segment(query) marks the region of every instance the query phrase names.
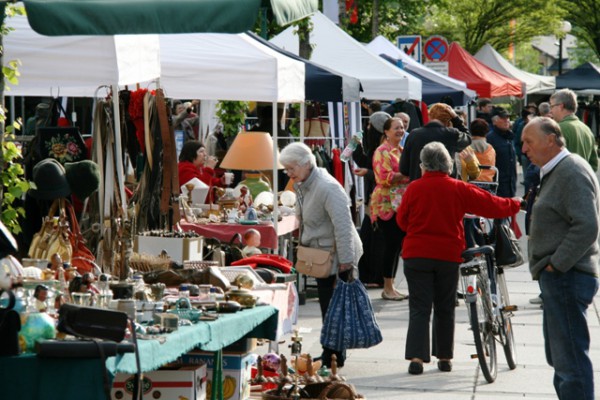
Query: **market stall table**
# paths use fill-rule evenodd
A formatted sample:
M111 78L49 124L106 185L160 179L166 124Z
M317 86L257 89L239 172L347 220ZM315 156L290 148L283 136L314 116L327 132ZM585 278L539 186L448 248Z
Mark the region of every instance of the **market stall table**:
M211 223L205 224L191 223L184 221L179 222L181 227L184 231L193 231L207 238L214 238L224 242L229 242L236 233L242 234L247 230L251 228L258 230L261 235L261 247L267 248L273 250L282 247L278 242L279 238L290 234L298 228L298 222L294 215L282 216L282 220L278 222L278 228L276 232L274 226L271 222L266 224L261 223L253 225L222 223Z
M31 354L10 357L0 357L0 387L2 387L2 398L25 400L35 399L54 400L75 399L80 398L88 400L105 400L103 385L104 368L100 359L49 358L43 359ZM208 322L200 321L192 326L182 327L170 334L164 335L164 340L139 340L138 344L142 371L154 370L167 363L177 360L181 355L196 347L208 351L213 351L220 355L222 348L231 344L244 337L254 337L275 340L277 335L278 312L275 307L261 306L230 314L220 314L219 320ZM108 358L106 362L107 370L113 375L118 372L136 373L135 358L133 354L126 354Z

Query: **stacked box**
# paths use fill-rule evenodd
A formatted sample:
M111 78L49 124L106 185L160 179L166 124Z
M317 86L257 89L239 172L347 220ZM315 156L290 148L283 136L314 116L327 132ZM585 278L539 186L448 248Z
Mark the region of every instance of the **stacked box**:
M207 396L207 365L198 363L193 365L178 364L169 364L158 370L144 373L142 388L144 398L169 400L174 399L201 400L206 400ZM111 393L111 400L128 400L132 399L133 389L136 375L119 373L115 376Z
M155 256L159 256L164 249L171 259L182 264L184 261L193 260L203 260L203 237L189 238L175 238L137 235L134 244L134 251L137 253L143 253Z
M252 365L254 360L254 354L249 353L223 352L223 369L222 373L223 379L223 400L247 400L250 396L250 385ZM207 397L210 398L210 392L212 388L214 353L195 350L193 350L180 357L180 362L186 364L197 364L202 363L207 365Z

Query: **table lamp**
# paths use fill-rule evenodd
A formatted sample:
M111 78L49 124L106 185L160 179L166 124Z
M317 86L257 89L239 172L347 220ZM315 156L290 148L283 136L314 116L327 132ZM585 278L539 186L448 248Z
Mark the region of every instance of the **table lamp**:
M233 142L220 165L221 168L226 169L248 171L254 171L250 173L246 173L246 179L239 183L248 187L253 198L262 192L271 190L271 185L267 182L261 179L263 175L258 171L273 170L273 159L275 154L273 148L273 140L271 136L268 132L239 132ZM281 169L284 167L277 161L277 169Z

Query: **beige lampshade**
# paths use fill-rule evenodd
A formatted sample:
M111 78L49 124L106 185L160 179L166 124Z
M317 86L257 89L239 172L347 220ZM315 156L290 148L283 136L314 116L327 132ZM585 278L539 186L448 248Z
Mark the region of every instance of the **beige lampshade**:
M273 148L273 140L270 134L266 132L242 132L237 135L220 165L221 168L235 170L250 170L261 171L273 169L273 159L274 155ZM277 161L277 168L282 170L283 166Z

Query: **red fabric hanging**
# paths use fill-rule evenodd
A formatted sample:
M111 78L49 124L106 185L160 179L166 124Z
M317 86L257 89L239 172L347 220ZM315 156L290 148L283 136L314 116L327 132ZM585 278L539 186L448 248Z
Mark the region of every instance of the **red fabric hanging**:
M342 162L340 156L341 152L339 148L336 148L332 150L333 172L333 174L336 180L343 186L344 186L344 171Z
M358 0L346 0L346 11L349 16L350 22L350 24L354 24L358 23Z

